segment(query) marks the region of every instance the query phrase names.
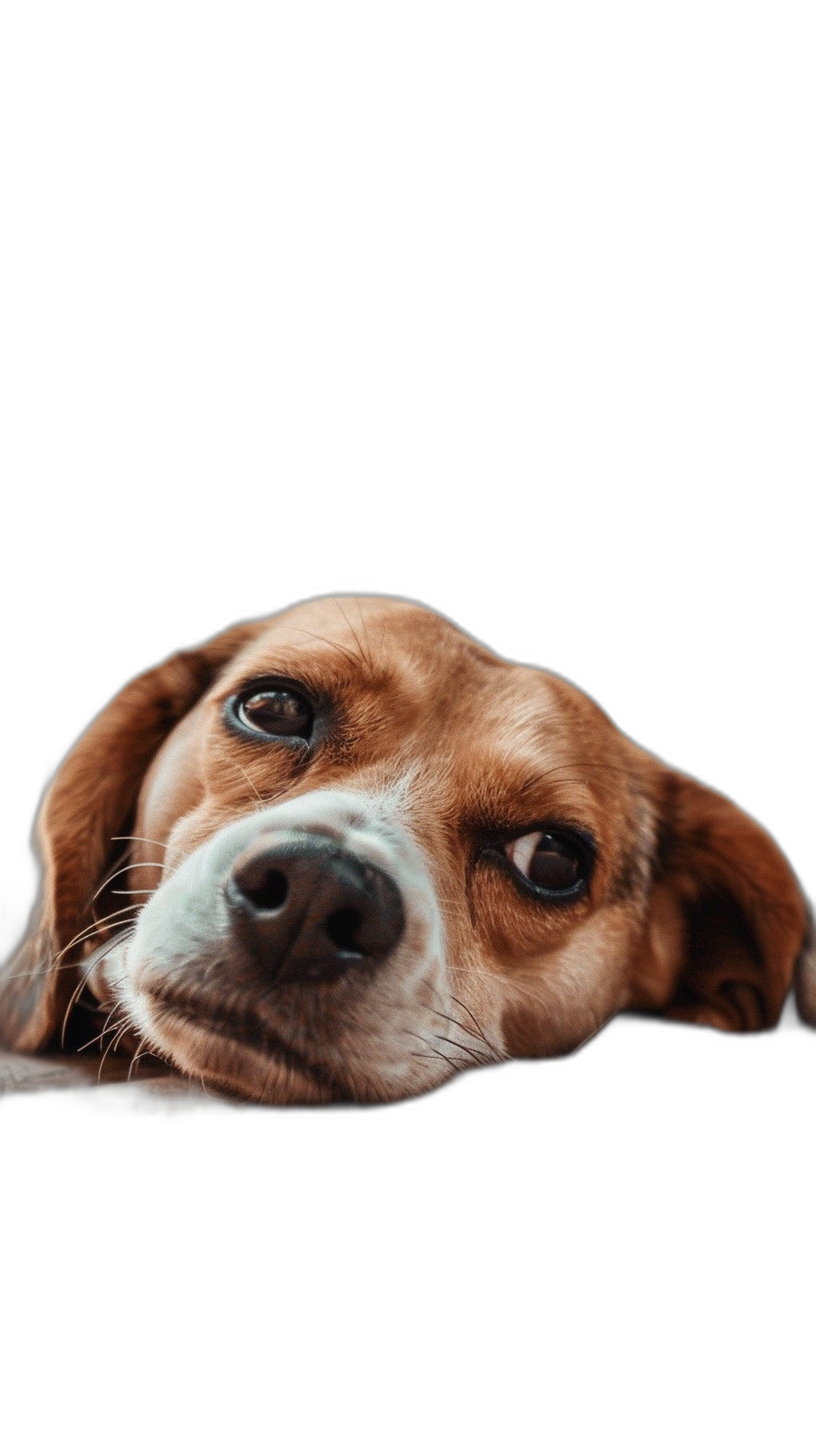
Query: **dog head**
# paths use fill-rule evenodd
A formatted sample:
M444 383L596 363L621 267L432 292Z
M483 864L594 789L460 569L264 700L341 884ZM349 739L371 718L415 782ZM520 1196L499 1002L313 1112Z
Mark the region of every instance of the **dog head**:
M0 1034L8 1046L34 1051L79 1034L90 999L132 1049L144 1047L188 1074L250 1098L276 1103L394 1099L431 1089L461 1068L511 1057L560 1054L579 1046L619 1010L638 1009L740 1031L775 1025L808 934L808 910L790 866L767 833L727 799L655 759L624 736L594 702L559 677L500 659L441 617L410 602L366 597L321 599L227 631L195 651L180 653L128 685L99 716L64 762L44 802L39 827L45 870L42 904L0 990ZM802 977L801 1006L808 1012L814 986Z

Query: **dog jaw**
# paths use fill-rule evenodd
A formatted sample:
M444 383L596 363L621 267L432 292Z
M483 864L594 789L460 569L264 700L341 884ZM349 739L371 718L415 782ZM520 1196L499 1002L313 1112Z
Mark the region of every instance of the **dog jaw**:
M104 962L105 999L120 1006L144 1044L191 1076L249 1097L269 1102L381 1101L414 1095L438 1085L462 1065L500 1059L504 1050L487 1041L474 1020L463 1022L445 955L443 927L436 893L419 850L395 812L406 800L406 785L395 784L376 799L359 793L316 791L229 822L168 871L140 912L134 935ZM294 832L326 835L394 878L406 905L405 930L396 949L374 973L351 971L336 985L263 987L255 964L235 938L224 890L234 860L261 835L268 841Z

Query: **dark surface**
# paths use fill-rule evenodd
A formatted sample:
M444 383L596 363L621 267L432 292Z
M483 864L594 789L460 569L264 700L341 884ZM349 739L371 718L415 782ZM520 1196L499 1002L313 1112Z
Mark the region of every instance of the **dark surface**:
M109 1056L105 1058L86 1054L37 1056L0 1051L0 1094L70 1087L94 1087L127 1082L131 1058ZM196 1086L156 1061L136 1063L130 1076L131 1083L138 1083L145 1091L171 1094L188 1091L195 1094Z

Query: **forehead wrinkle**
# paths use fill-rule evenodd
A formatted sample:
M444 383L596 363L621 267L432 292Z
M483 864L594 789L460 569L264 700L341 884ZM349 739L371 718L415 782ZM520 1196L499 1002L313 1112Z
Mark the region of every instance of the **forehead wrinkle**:
M229 680L233 683L264 675L290 676L326 690L351 695L357 691L381 695L384 700L380 715L384 722L391 716L400 718L405 729L413 718L420 729L433 719L441 735L485 707L484 668L509 668L498 659L485 660L486 654L456 629L443 622L441 640L420 640L416 631L408 633L388 631L372 645L369 639L361 656L359 642L342 634L343 622L338 623L336 639L285 619L275 623L231 662ZM230 691L223 677L217 687L224 696ZM437 624L430 613L422 614L430 620L433 638ZM355 707L353 696L348 696L347 707ZM492 683L487 698L496 696Z
M510 721L493 712L480 733L479 748L474 754L470 787L477 810L489 818L544 818L553 813L585 822L588 828L609 827L623 796L629 797L632 789L627 768L613 738L605 733L600 741L580 711L580 702L575 702L576 712L563 715L561 696L544 677L537 674L538 701L516 709Z
M406 647L414 653L421 642L421 655L426 656L429 646L438 652L466 653L485 661L501 661L456 626L433 611L418 604L396 599L377 597L336 596L323 598L288 609L277 617L271 625L314 635L355 649L362 660L369 661L387 656L397 647Z
M596 831L603 816L603 799L589 779L569 765L554 764L547 769L522 757L508 761L483 764L474 778L471 788L475 812L489 821L496 821L508 827L521 823L558 818L574 821Z
M230 681L234 683L255 677L278 675L320 684L322 680L337 688L355 685L381 686L388 669L377 669L376 665L362 661L354 643L331 640L309 630L282 626L271 630L246 648L230 665Z
M481 705L480 743L504 774L516 781L539 777L543 771L541 765L563 756L572 763L580 753L580 745L575 739L571 724L565 721L558 698L544 674L535 673L533 683L525 682L520 675L513 675L493 696L493 700Z

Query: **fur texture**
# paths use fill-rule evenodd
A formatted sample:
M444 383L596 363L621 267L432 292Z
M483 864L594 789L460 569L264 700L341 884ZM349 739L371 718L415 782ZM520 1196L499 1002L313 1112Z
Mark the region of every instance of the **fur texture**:
M29 934L0 979L0 1038L7 1047L30 1052L109 1033L131 1056L146 1050L214 1086L272 1103L393 1099L428 1090L468 1065L569 1052L626 1007L738 1031L773 1027L796 974L800 1013L816 1022L816 984L808 908L791 866L765 830L724 797L654 758L622 734L595 703L561 678L500 659L437 614L405 601L367 597L317 599L263 620L233 627L197 649L176 655L128 685L95 720L61 767L43 803L39 824L44 889ZM237 932L227 893L241 857L304 835L326 839L397 887L404 909L403 933L374 970L363 961L335 979L282 981L268 975ZM287 685L311 705L313 723L308 737L263 736L237 727L229 705L268 682ZM588 846L575 889L549 897L522 875L538 833Z

